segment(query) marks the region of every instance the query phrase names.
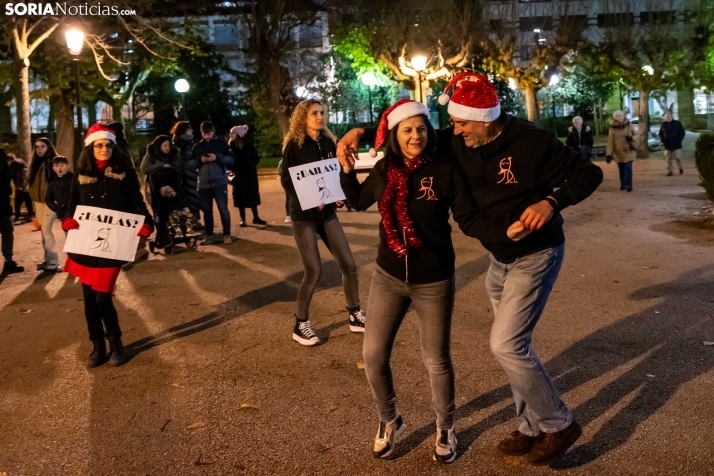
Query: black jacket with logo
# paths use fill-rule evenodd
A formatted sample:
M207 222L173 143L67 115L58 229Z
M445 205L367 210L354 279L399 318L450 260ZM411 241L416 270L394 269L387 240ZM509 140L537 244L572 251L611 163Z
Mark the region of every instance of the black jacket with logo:
M538 128L533 124L502 112L501 118L505 121L502 133L489 143L477 148L467 147L462 136L453 134L453 127L438 131L438 156L455 158L470 188L477 208L485 220L507 227L519 219L526 208L551 196L558 202L560 210L579 203L593 193L603 180L602 170L582 154L564 145L549 132ZM541 229L532 233L518 242L498 242L488 238L481 239L481 244L500 261L508 264L520 257L562 244L565 240L562 216L557 211L549 222ZM365 140L373 142L376 129L365 130Z
M329 220L336 216L336 207L335 203L325 205L322 211L317 207L303 211L299 201L288 168L336 157L336 144L328 137L321 134L316 141L306 134L302 147L292 140L288 142L283 152L283 163L281 177L281 184L290 198L290 216L293 221L304 221Z
M408 211L413 221L416 234L422 242L422 247L408 249L406 257L400 257L387 246L385 231L381 222L379 226L380 243L378 249L377 264L393 277L409 283L430 283L449 279L454 273L455 256L451 238L451 227L449 223L449 209L453 212L454 218L463 232L469 236L500 243L506 243L511 241L506 234L507 227L488 222L479 215L462 174L454 162L436 159L428 161L408 177ZM348 174L340 173L341 184L349 205L361 212L382 199L387 183L387 175L385 169L385 159L378 161L365 181L360 184L354 171Z

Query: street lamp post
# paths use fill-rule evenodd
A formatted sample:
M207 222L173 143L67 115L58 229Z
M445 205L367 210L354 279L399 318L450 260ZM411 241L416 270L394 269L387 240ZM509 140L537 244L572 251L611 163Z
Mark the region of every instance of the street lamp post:
M555 74L551 76L549 83L549 88L551 95L552 114L553 120L553 125L556 136L558 136L558 130L556 120L555 96L554 88L559 82L559 77Z
M176 91L180 93L181 103L181 115L184 120L186 119L184 94L190 89L190 85L186 79L181 78L176 81L174 86Z
M422 72L426 69L427 61L427 57L420 55L411 58L411 67L417 72L418 76L419 101L424 104L425 102L423 97L422 82Z
M371 126L373 123L373 112L371 92L372 87L377 84L377 78L373 72L368 72L360 77L363 84L368 87L368 92L369 114L369 120Z
M75 100L77 119L77 129L75 134L76 138L75 143L75 151L81 151L83 127L82 113L80 93L79 72L79 56L83 48L84 34L81 30L71 29L66 32L65 36L69 52L73 57L75 88Z

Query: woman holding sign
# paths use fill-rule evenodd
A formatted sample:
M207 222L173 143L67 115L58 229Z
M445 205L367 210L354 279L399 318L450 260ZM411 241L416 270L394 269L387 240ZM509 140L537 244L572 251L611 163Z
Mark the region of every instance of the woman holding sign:
M140 191L139 179L128 156L116 147L116 135L98 123L89 128L85 141L85 147L79 157L66 217L61 224L65 231L77 229L81 226L75 218L75 207L82 205L141 215L145 216L144 223L136 235L147 238L153 231L153 222ZM63 270L79 278L83 289L85 314L90 338L94 346L88 361L88 367L93 368L107 361L114 366L124 365L128 360L122 344L117 312L112 301L112 295L123 261L69 253ZM105 338L109 341L111 353L107 354Z
M376 163L367 179L360 184L350 162L342 161L341 183L349 204L361 212L377 202L381 220L379 228L380 243L370 290L370 318L366 327L363 350L366 373L378 410L380 421L373 449L375 456L386 457L393 452L395 440L407 428L403 418L397 410L390 363L391 351L398 329L412 303L417 313L420 332L421 354L429 375L437 421L437 434L433 458L439 462L450 463L456 458L456 437L454 431L455 391L454 374L450 352L450 332L455 293L455 256L451 238L450 209L463 232L470 236L487 236L499 240L519 240L528 233L518 221L508 229L485 220L478 215L466 182L462 179L456 164L446 158L435 158L437 136L429 121L427 108L421 103L405 99L394 104L384 112L378 129L375 146L369 153L376 157L376 150L386 141L385 157Z
M305 100L297 106L291 117L289 131L283 141L283 164L281 176L281 184L290 198L290 212L293 233L305 272L298 292L296 320L293 332L293 339L303 345L310 346L318 344L319 340L312 330L309 319L309 308L311 299L321 275L321 262L317 242L318 235L335 258L342 273L344 292L347 304L349 327L352 332L364 332L365 314L361 309L359 300L357 268L344 232L337 217L335 201L328 198L317 207L305 209L301 206L289 168L336 158L336 138L326 125L324 107L319 100ZM324 186L321 191L325 197ZM341 206L342 202L337 201L337 205Z

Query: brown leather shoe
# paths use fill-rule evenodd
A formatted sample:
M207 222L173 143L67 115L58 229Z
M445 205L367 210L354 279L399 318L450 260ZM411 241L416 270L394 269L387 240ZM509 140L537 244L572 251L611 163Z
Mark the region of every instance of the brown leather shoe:
M552 433L542 433L534 445L527 458L528 463L537 466L547 465L558 461L582 434L582 430L579 424L574 420L568 427L558 432Z
M503 455L520 456L528 454L532 448L537 439L538 438L526 435L517 430L511 433L509 437L499 442L498 449Z

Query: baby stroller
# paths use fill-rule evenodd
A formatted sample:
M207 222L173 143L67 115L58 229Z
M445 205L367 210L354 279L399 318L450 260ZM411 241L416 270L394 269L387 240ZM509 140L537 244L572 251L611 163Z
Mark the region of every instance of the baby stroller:
M156 249L163 249L165 254L172 255L175 244L186 244L188 249L195 249L197 244L197 234L188 235L188 230L192 223L194 218L185 206L181 182L181 173L173 167L163 167L151 173L147 178L151 195L151 206L156 226L156 239L149 241L149 248L152 253L157 254Z

